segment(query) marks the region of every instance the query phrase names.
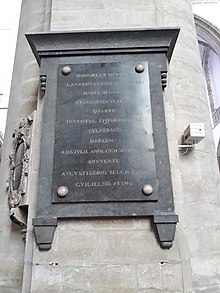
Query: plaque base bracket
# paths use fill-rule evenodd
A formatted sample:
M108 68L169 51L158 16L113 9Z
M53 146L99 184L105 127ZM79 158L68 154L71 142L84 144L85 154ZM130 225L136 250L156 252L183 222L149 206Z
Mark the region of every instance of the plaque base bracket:
M176 225L179 220L177 215L164 213L165 214L155 215L153 217L153 221L156 227L161 248L164 249L171 249L175 235ZM43 251L50 250L53 240L55 230L58 223L58 219L56 218L39 217L33 219L33 223L36 241L39 248L39 250Z
M156 226L157 231L160 243L161 248L166 249L168 249L172 247L173 242L175 234L176 226L176 225L178 221L178 216L173 214L162 214L158 215L154 215L153 218L154 223Z
M55 230L57 225L58 225L58 221L57 218L52 218L41 217L37 218L34 218L33 221L34 230L35 234L36 242L39 248L39 250L49 250L51 247Z

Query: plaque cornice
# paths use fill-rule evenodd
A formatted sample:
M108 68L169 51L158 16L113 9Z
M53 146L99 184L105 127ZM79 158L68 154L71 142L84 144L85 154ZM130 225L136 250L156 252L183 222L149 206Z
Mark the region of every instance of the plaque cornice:
M101 31L103 30L95 31L84 31L62 32L34 33L27 33L26 37L39 65L42 58L45 57L72 56L76 55L99 54L136 53L143 53L157 52L166 54L168 61L170 61L173 51L180 29L178 28L168 28L164 29L140 29Z

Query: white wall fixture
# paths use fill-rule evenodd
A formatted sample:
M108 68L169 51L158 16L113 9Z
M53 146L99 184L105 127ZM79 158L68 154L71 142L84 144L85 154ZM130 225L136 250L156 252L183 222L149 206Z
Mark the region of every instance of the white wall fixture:
M184 155L189 152L189 148L193 149L197 143L198 144L205 136L205 132L204 123L190 123L186 128L183 133L182 138L182 144L180 145L178 145L178 147L180 151L184 150L185 151L181 154Z

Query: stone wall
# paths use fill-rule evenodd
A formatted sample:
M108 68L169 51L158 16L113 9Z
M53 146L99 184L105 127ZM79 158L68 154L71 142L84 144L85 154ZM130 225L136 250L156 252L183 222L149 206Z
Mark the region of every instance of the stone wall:
M9 177L9 155L12 150L12 134L17 127L20 121L37 108L37 100L39 73L39 69L37 65L24 35L27 32L41 31L48 30L48 25L47 6L49 2L45 0L34 1L24 0L22 6L17 44L11 88L8 114L0 167L0 231L0 292L8 293L15 292L21 292L24 263L24 255L25 243L22 237L21 228L11 222L9 218L8 197L6 186L6 182Z
M33 193L30 194L29 221L25 254L23 289L24 293L61 292L121 292L157 293L162 292L220 292L220 273L219 269L220 251L219 247L220 231L219 174L215 152L204 80L201 67L190 1L186 0L111 0L75 1L69 0L54 0L50 3L46 1L24 1L23 11L30 9L26 16L32 19L30 30L36 31L43 30L59 31L108 28L169 27L181 27L181 32L169 67L168 84L164 97L169 149L176 215L180 218L173 247L169 250L162 250L157 242L149 219L61 221L56 229L52 249L44 252L38 250L33 238L31 220L35 210L36 183L38 164L37 155L33 162L35 172L30 180L34 184ZM17 56L14 74L14 86L19 88L13 89L9 115L13 122L8 123L8 141L4 156L10 151L10 133L19 118L28 114L34 107L36 96L37 65L28 47L22 51L18 42ZM178 152L177 144L181 142L181 135L188 124L194 122L205 122L206 138L187 155ZM10 275L3 288L9 287L12 278L21 276L23 248L17 231L10 232L11 225L6 219L7 225L3 223L3 230L8 240L6 244L11 243L11 237L14 237L19 248L20 261L10 262L15 269L19 265L19 269L14 274L9 267ZM43 103L39 99L38 110L39 128ZM21 21L20 36L26 28ZM18 61L23 71L19 76ZM8 257L13 258L12 248ZM13 96L18 93L18 102ZM4 218L7 219L7 214L4 210ZM5 248L0 251L5 255ZM48 13L51 9L50 18Z

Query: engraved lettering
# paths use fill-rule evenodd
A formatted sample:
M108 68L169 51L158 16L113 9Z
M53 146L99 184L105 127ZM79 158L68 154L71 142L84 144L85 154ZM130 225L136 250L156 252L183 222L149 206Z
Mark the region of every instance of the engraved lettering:
M117 91L109 90L106 90L102 91L83 91L82 95L84 96L88 96L93 95L91 96L100 95L116 95L121 93L122 92L115 90Z
M111 143L115 142L115 139L110 139L108 138L104 139L99 138L97 139L90 139L89 142L92 143Z
M129 181L115 181L114 183L113 181L113 186L132 186L133 184L133 182Z
M63 150L61 151L61 155L77 155L96 154L102 154L121 153L143 153L149 151L154 151L154 149L148 148L123 148L111 149L107 148L105 149L93 149L89 150L85 149L80 150L76 149L71 149ZM88 131L92 133L107 132L119 132L122 130L117 128L118 129L100 129L102 130L96 129L89 129L92 131Z
M89 153L87 149L83 150L71 149L73 150L69 149L71 150L62 150L61 153L63 155L80 155L87 154Z
M101 176L106 175L109 173L105 170L93 170L89 171L83 170L75 170L73 171L68 171L62 172L61 176Z
M121 77L127 76L131 73L129 72L105 72L103 73L85 73L75 74L76 78L89 78L93 77L96 78L113 77L118 76L116 77L123 76Z
M72 119L67 119L66 122L68 124L93 124L98 123L94 120L90 119L80 119L76 120Z
M111 149L105 148L107 149L94 149L90 150L90 154L97 154L114 153L143 153L149 150L147 149L149 148L125 148Z
M151 105L149 85L149 76L146 62L145 71L141 74L135 73L135 62L109 62L101 63L72 64L70 68L74 68L70 75L64 77L61 71L58 72L58 89L56 115L56 138L54 158L54 200L57 201L56 190L58 186L67 186L69 190L68 196L65 200L69 203L74 202L100 202L110 201L115 202L119 200L126 201L138 200L145 201L142 191L144 184L153 183L155 173L154 158L154 145L152 131Z
M108 173L109 171L109 175L145 175L146 173L146 171L144 170L109 170Z
M112 86L113 84L113 82L112 81L109 81L105 82L85 82L79 83L77 82L67 83L67 87L91 87L106 86ZM114 82L114 84L117 84L117 82Z
M119 104L126 103L127 101L127 99L121 100L123 99L114 99L98 100L90 100L80 99L76 101L76 104L83 105L88 105L86 104L90 105L109 104Z
M88 164L109 164L116 163L120 163L120 160L118 159L92 159L94 160L90 160L89 159Z
M142 118L140 117L136 117L138 118L109 118L99 119L98 122L101 123L105 124L114 123L125 123L137 121L135 122L141 122L142 120Z
M100 129L95 128L93 129L89 129L89 133L108 133L117 132L121 132L121 128L98 128Z
M105 113L103 114L110 113L116 113L116 109L93 109L92 113L93 112L95 114L102 114Z
M93 176L116 175L145 175L147 171L143 170L125 170L121 169L123 170L79 170L63 171L61 172L61 176L68 176L72 177L77 176Z
M97 181L98 182L76 182L75 185L77 187L104 187L111 186L111 182L109 181L105 181L101 182Z

